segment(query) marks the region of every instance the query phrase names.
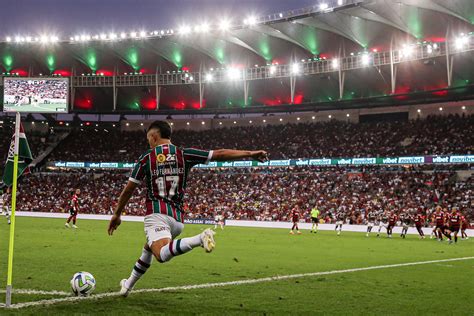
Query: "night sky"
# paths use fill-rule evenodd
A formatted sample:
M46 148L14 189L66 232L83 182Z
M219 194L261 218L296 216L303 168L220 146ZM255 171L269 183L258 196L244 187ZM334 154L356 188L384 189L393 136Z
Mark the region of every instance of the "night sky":
M241 21L250 14L262 15L314 5L319 0L196 0L0 0L0 37L23 35L55 34L62 38L77 34L85 33L92 34L138 30L145 29L149 31L157 29L176 28L185 23L194 25L204 21L212 22L218 20L224 15Z

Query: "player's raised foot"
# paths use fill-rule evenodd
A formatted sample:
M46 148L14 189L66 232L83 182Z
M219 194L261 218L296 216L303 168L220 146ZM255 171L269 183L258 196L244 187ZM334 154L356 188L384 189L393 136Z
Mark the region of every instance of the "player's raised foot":
M132 289L127 288L125 284L126 284L127 279L122 279L120 282L121 289L120 290L120 294L121 296L126 297L129 295L132 290Z
M206 251L207 252L212 252L215 247L215 245L214 236L215 232L208 228L201 233L201 240L202 246Z
M70 228L70 225L67 223L65 223L65 227L68 228Z
M78 227L77 226L73 224L72 227L72 228L77 229Z

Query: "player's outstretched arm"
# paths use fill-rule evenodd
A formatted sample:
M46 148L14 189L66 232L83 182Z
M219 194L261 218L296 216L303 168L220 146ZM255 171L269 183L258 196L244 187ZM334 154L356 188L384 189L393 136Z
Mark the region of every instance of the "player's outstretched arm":
M119 198L118 203L113 216L112 217L109 223L108 232L109 236L113 234L114 230L116 230L121 223L121 215L125 207L132 195L137 186L137 183L130 181L129 180L126 186L123 190Z
M211 161L228 161L249 158L262 162L268 161L268 156L267 152L262 150L254 151L239 150L223 149L214 150L212 156Z

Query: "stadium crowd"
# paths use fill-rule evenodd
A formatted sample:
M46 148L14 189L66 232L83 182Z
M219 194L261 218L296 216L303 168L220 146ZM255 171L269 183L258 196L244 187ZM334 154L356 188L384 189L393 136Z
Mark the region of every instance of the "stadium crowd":
M185 210L188 218L212 218L216 212L225 214L226 219L272 221L287 221L290 210L297 207L302 211L302 221L310 221L309 210L316 205L321 211L322 217L326 222L333 222L336 213L345 212L348 223L359 224L364 223L365 215L371 210L379 213L385 211L394 211L398 213L414 213L420 211L428 215L438 204L447 208L455 206L460 208L467 216L470 221L474 220L474 177L460 181L454 171L434 171L402 170L390 171L386 168L373 167L368 170L351 170L338 168L283 167L281 168L270 168L199 169L191 173L187 192ZM117 199L127 179L127 174L114 172L96 173L74 172L70 173L37 173L24 178L21 185L19 204L22 211L67 212L71 192L77 188L81 189L80 202L80 213L111 214ZM142 186L126 208L126 215L144 215L145 190Z
M434 116L423 119L399 122L367 123L354 123L339 121L277 125L220 128L218 134L214 129L201 131L187 130L177 130L173 135L173 141L176 145L206 149L227 148L266 149L270 154L270 159L277 159L327 157L387 157L408 155L451 154L474 154L474 115L467 116L451 115L449 116ZM80 130L74 130L71 134L51 156L49 160L88 161L135 161L147 148L144 132L122 132L118 129L108 130L91 128Z

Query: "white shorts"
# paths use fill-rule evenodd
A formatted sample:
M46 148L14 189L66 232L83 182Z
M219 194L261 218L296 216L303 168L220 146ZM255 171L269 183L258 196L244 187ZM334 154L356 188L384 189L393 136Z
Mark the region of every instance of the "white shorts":
M145 216L144 222L144 227L147 243L151 248L152 242L162 239L173 239L180 235L184 227L184 225L173 218L169 216L162 214L153 214Z
M374 222L368 222L367 225L369 227L373 227L374 226Z
M338 220L337 222L336 220L336 225L343 225L343 221L342 220Z
M380 222L379 225L379 227L387 228L388 227L388 223Z

